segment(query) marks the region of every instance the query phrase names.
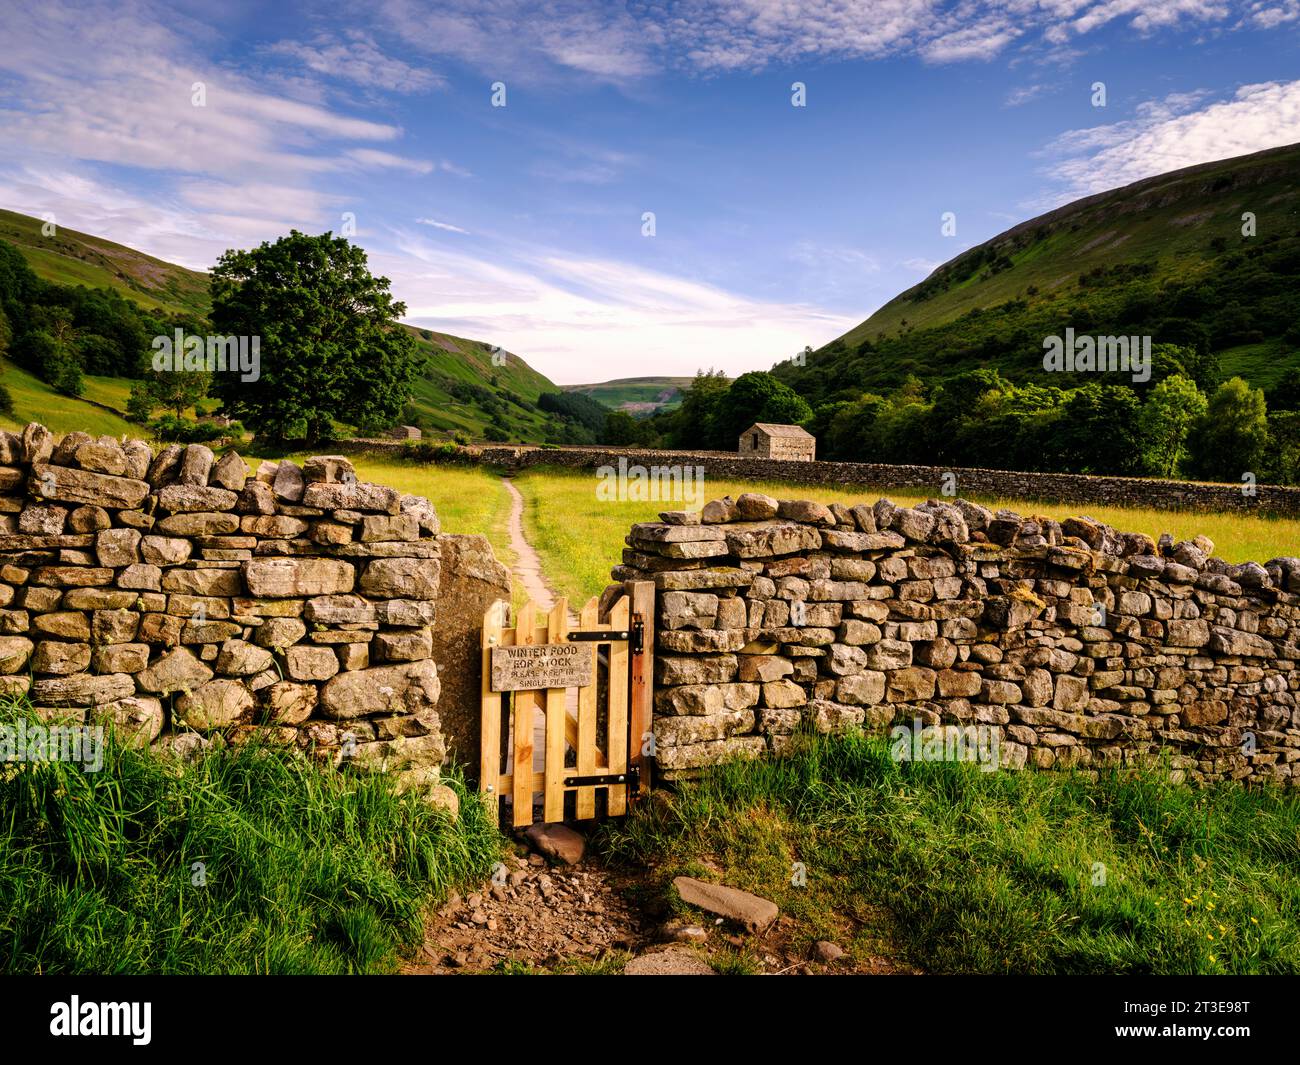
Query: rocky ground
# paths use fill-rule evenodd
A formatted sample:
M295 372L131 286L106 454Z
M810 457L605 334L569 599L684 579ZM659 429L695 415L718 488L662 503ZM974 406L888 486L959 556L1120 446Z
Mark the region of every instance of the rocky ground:
M690 918L682 919L637 904L639 880L607 869L586 853L582 838L563 826L536 826L478 890L451 898L430 920L424 944L403 970L414 975L541 972L646 975L710 975L737 972L774 975L899 972L898 968L881 958L853 959L832 942L821 941L810 950L796 948L796 923L765 899L723 886L678 877L675 887L692 906Z

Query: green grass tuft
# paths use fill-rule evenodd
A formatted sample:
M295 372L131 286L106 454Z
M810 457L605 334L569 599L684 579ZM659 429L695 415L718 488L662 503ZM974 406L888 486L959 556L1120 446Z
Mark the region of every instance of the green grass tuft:
M398 797L383 776L342 774L302 758L254 746L224 749L187 765L109 741L102 771L89 773L70 763L8 764L0 769L0 971L11 973L366 973L395 971L401 951L420 942L425 910L457 887L486 878L499 855L500 837L481 804L455 779L446 780L462 797L457 822L413 793ZM31 711L24 704L9 700L0 707L0 720L12 722ZM195 863L203 863L206 883L198 884Z
M1300 797L1274 789L1247 790L1233 784L1200 789L1166 783L1154 775L1103 773L1094 782L1081 775L1021 772L983 773L973 766L947 763L894 763L882 739L805 737L786 759L726 764L601 831L600 846L615 859L654 867L658 890L671 902L671 876L701 873L770 898L795 920L802 945L832 937L860 958L891 950L916 966L935 973L1294 973L1300 971Z

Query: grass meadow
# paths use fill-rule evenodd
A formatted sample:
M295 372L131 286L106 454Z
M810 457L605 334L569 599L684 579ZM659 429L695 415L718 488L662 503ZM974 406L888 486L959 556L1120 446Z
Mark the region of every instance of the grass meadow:
M526 535L537 550L550 580L573 601L584 601L608 585L610 568L621 561L621 551L632 522L653 521L661 510L699 508L678 503L598 500L595 472L532 468L513 478L526 502L524 521ZM1156 538L1165 531L1182 540L1202 533L1215 541L1217 554L1231 562L1264 561L1279 556L1300 553L1300 519L1243 514L1051 504L1020 500L971 497L990 508L1008 507L1024 514L1040 514L1058 519L1084 513L1124 531L1144 532ZM808 498L823 502L870 503L883 494L903 506L922 502L929 496L915 492L828 488L710 478L705 483L703 501L749 491L761 491L779 498Z

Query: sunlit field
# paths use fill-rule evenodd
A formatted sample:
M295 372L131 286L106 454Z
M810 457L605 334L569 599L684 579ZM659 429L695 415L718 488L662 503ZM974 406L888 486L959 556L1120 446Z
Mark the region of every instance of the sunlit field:
M624 539L633 522L654 520L662 509L698 509L700 504L598 500L595 471L536 469L521 472L514 480L526 500L525 532L540 555L548 578L573 601L597 594L608 584L610 567L620 563ZM1300 553L1300 520L1238 514L1038 503L1011 499L970 498L991 508L1008 507L1024 515L1039 514L1058 519L1085 513L1124 531L1144 532L1156 538L1166 531L1183 540L1202 533L1214 540L1217 554L1230 562L1263 561L1279 556ZM705 480L703 501L756 490L781 498L807 498L823 502L868 503L884 495L901 505L912 505L928 498L927 494L903 491L848 490L766 482L743 482L718 478Z
M487 536L498 559L513 566L514 554L509 547L507 528L510 505L508 493L498 474L480 467L420 464L358 455L353 461L359 478L427 497L437 510L444 533L479 534Z

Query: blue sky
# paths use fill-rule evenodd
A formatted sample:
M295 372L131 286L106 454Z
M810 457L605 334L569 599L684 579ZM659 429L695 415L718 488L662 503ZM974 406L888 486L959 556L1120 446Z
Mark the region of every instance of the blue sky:
M501 344L561 383L691 372L712 365L739 374L831 340L956 253L1058 203L1169 169L1300 140L1300 0L992 0L988 2L753 0L610 4L391 0L375 4L82 3L0 1L6 40L0 56L0 204L201 269L228 247L246 247L295 229L340 232L349 223L416 323ZM806 86L806 107L791 106L793 83ZM956 214L956 236L941 234L943 213ZM493 83L504 83L506 107L492 107ZM1096 82L1105 83L1105 107L1093 106ZM654 213L654 236L643 234L645 212Z

